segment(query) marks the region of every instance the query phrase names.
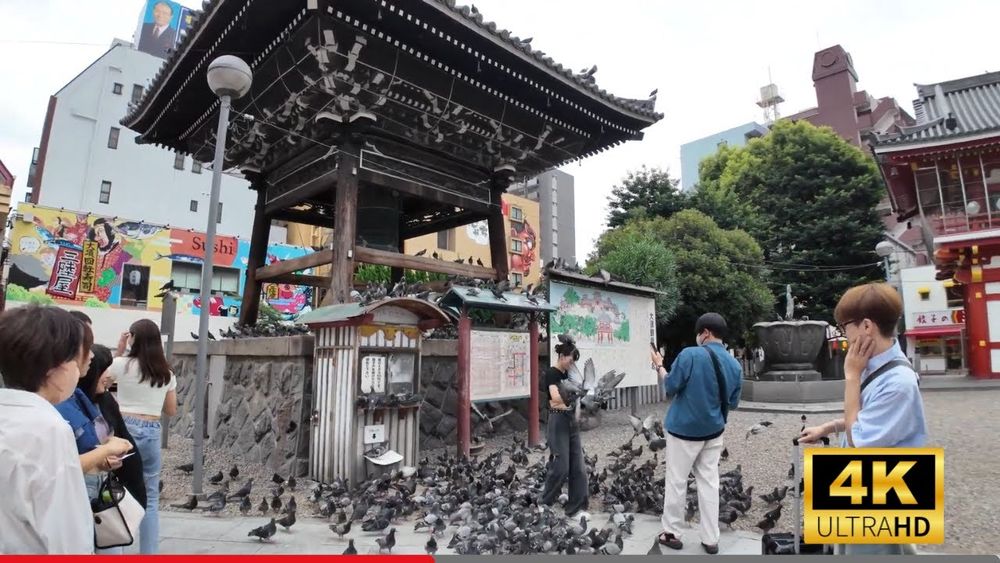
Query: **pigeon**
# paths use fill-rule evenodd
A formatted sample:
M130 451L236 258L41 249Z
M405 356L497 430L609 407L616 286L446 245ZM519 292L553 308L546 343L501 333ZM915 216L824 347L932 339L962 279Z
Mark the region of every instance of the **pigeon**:
M611 274L607 271L603 269L599 269L599 274L604 283L606 284L610 282L612 278L611 279Z
M383 538L376 538L376 542L379 547L379 551L380 555L383 551L387 551L391 554L392 547L396 545L396 541L395 537L396 529L392 528L387 535Z
M356 555L359 553L355 547L353 539L349 539L348 547L344 550L343 555Z
M720 511L719 518L719 522L727 524L730 529L732 528L732 524L737 520L739 515L736 510L728 510L726 511Z
M206 333L209 340L214 341L218 340L217 339L210 331L207 331Z
M279 496L273 496L271 503L271 508L276 512L280 511L282 507L282 502Z
M224 495L219 496L214 498L211 504L207 507L203 509L209 512L218 513L224 510L226 505L226 499Z
M224 475L222 471L219 471L218 473L209 478L209 482L213 484L217 484L221 483L224 478Z
M285 479L275 472L272 477L272 481L277 484L281 485L285 483Z
M196 341L199 340L199 336L196 333L192 332L191 331L190 335L192 339Z
M194 467L194 463L188 463L176 467L176 470L177 469L185 473L189 474L193 471Z
M437 252L433 252L432 254L432 258L436 260L440 258Z
M259 504L258 510L263 514L267 514L268 510L269 510L269 506L266 498L263 498L260 505Z
M763 519L755 526L765 532L769 531L771 529L776 525L776 521L766 518Z
M286 482L286 486L288 487L288 490L295 490L297 484L296 480L294 476L289 476L289 477Z
M476 264L481 267L485 266L484 265L483 261L481 259L477 258L476 260Z
M174 504L170 506L181 509L192 510L196 508L198 504L197 496L193 495L189 495L188 499L185 503L179 504Z
M230 499L236 498L240 498L249 495L251 491L253 482L253 478L250 478L237 492L229 496Z
M728 449L724 447L724 448L720 455L720 461L725 461L728 459L729 455Z
M436 554L438 547L437 543L433 535L432 535L425 545L425 552L430 555Z
M332 531L341 539L350 532L352 524L352 520L348 520L344 523L330 524L329 527L331 531Z
M258 537L261 541L268 540L276 533L276 525L275 519L272 518L268 524L254 529L248 533L248 537Z
M240 473L238 467L234 464L232 468L230 469L229 474L229 475L231 479L235 479L238 477Z
M294 512L297 510L297 506L296 501L294 496L290 496L288 503L285 506L284 511L285 513Z
M779 503L776 508L772 510L765 513L764 516L766 518L777 522L780 518L783 505Z
M745 439L748 440L751 435L755 435L760 433L764 431L773 424L769 421L763 421L759 423L752 426L748 431Z
M426 255L427 249L422 249L414 254L414 256L418 257Z
M252 505L249 496L246 496L242 498L239 508L239 510L245 517L252 508Z
M161 292L168 291L175 289L175 284L173 278L166 283L161 286L160 289Z
M287 531L294 525L296 521L296 514L294 511L290 512L280 519L276 523L280 525Z

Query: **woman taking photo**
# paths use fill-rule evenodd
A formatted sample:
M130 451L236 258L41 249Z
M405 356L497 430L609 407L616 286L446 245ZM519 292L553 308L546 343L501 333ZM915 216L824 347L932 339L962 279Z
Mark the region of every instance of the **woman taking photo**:
M151 320L143 319L134 323L120 339L116 356L110 367L111 376L118 384L117 398L123 419L142 459L143 475L146 492L146 511L139 530L140 554L158 554L159 528L158 508L161 461L161 426L160 421L162 414L176 415L176 381L171 372L163 351L159 328Z
M571 339L561 337L562 342L555 347L557 358L555 365L549 368L545 375L545 384L548 396L548 406L547 439L550 455L541 503L551 507L560 494L563 485L568 479L569 485L568 500L564 507L566 516L575 517L588 506L588 486L579 429L575 414L575 401L566 402L560 394L558 385L563 381L569 379L568 372L579 358L579 351Z

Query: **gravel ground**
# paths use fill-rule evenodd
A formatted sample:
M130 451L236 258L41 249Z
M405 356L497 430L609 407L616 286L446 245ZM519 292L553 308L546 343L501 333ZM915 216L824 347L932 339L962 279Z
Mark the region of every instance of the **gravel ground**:
M991 554L1000 553L1000 540L994 534L1000 526L1000 472L991 452L995 437L1000 435L1000 420L987 414L996 411L997 393L986 391L928 392L924 398L930 434L930 445L944 447L946 459L946 533L945 544L940 546L921 546L922 550L948 553ZM745 486L755 486L755 496L789 483L787 476L792 457L791 438L796 436L802 424L799 414L775 414L736 411L731 412L725 438L730 457L720 468L726 472L738 464L742 466ZM190 477L175 467L190 461L191 440L171 435L170 449L164 452L162 510L173 510L169 504L184 502L190 489ZM623 443L632 434L626 411L609 411L604 414L604 423L598 428L584 433L585 454L599 456L598 469L609 459L606 454ZM236 491L250 476L255 478L252 515L259 515L257 507L265 496L270 497L272 471L234 459L230 455L207 449L206 479L221 469L226 476L235 462L242 473L229 490ZM755 526L766 510L765 504L755 497L751 510L734 524L734 528L758 532ZM305 500L311 484L302 478L295 492L300 518L308 515L312 509ZM774 423L766 432L746 438L747 428L765 419ZM650 414L662 415L665 405L649 405L640 409L640 418ZM483 452L509 444L509 437L498 437L488 443ZM808 424L824 423L835 415L811 415ZM778 530L789 530L790 509L779 522ZM235 504L226 507L227 514L239 515ZM590 510L600 511L599 501L592 498ZM637 464L651 458L647 450ZM206 482L206 493L216 489ZM433 456L441 450L424 452ZM287 502L290 493L286 491L283 501Z

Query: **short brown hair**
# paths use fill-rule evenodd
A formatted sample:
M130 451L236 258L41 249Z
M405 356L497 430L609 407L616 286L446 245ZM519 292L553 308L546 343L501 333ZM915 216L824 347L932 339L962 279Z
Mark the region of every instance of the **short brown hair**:
M45 384L49 371L68 362L76 362L81 354L85 339L85 325L66 311L57 307L31 305L9 309L0 315L0 369L5 385L11 388L35 393Z
M878 282L852 287L841 297L834 311L834 316L837 323L857 322L867 318L877 325L881 334L886 337L890 337L894 335L898 321L902 315L903 305L898 291L888 283Z

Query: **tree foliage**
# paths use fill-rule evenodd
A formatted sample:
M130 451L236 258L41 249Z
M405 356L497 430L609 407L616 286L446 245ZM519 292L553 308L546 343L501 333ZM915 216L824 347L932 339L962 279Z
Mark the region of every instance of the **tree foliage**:
M658 321L664 322L672 318L678 306L680 297L676 274L676 265L673 254L655 237L639 229L630 228L631 222L620 228L605 232L598 243L597 253L588 263L587 272L594 273L603 268L618 280L635 285L648 286L663 293L656 298L656 310Z
M727 318L733 341L742 342L753 323L768 318L774 301L763 279L763 254L761 248L745 231L721 229L711 218L696 210L681 210L668 218L661 217L631 221L619 228L605 232L598 241L591 267L603 267L614 274L608 267L608 256L631 241L643 241L642 252L669 255L674 267L674 285L670 291L677 305L671 310L661 311L658 302L661 340L667 341L669 349L676 350L693 339L694 323L701 314L711 311L719 312ZM642 265L637 263L634 267L641 270Z
M722 224L745 228L765 248L765 257L772 266L771 278L775 293L783 293L785 284L791 284L796 301L801 307L796 313L830 321L837 299L852 285L880 278L880 273L873 251L884 229L874 209L884 192L874 162L859 149L843 140L828 128L818 128L806 122L778 121L767 136L751 141L746 147L723 149L700 165L703 195L706 211Z
M678 189L678 180L670 177L668 170L643 167L639 170L630 172L621 184L613 187L609 202L608 228L616 228L622 226L629 220L658 216L668 216L687 207L687 196Z

